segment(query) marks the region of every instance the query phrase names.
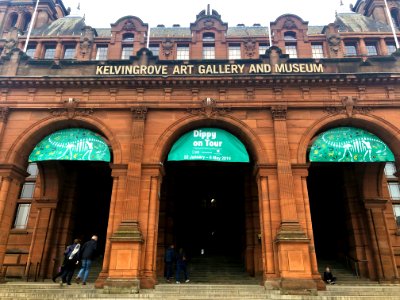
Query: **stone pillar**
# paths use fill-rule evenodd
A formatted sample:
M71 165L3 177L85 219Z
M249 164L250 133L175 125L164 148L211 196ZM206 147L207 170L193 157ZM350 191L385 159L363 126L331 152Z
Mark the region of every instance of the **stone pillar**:
M126 186L126 181L127 165L119 165L111 164L112 172L113 182L109 216L107 231L107 235L102 270L97 279L95 283L95 288L100 288L104 287L106 279L108 278L111 255L111 244L110 239L113 235L116 228L119 223L118 212L118 208L117 204L119 201L121 195L121 191L124 191Z
M110 238L111 256L110 260L108 277L105 283L105 287L110 292L120 292L137 293L140 288L140 272L142 267L141 262L143 238L138 219L139 211L140 188L142 168L141 164L143 153L143 148L145 121L147 110L146 108L132 108L133 118L131 135L130 154L127 173L125 198L122 205L122 219L118 228Z
M0 110L0 141L3 141L3 138L6 125L8 120L9 112L9 108L7 107L1 107Z
M359 55L363 56L367 56L368 54L366 46L364 39L360 38L359 41L358 45L359 47Z
M61 59L62 55L63 46L61 42L58 42L56 46L54 59L57 60Z
M386 43L384 38L380 38L382 39L379 39L379 47L380 53L378 54L383 55L388 55L388 51Z
M12 225L13 219L15 214L16 202L19 196L21 185L25 179L29 174L24 170L14 165L4 164L0 164L0 175L1 179L0 192L0 264L2 264L4 260L9 234L10 229Z
M310 206L307 183L308 170L309 166L308 164L301 164L297 165L292 165L294 177L295 182L301 186L301 198L303 202L304 210L304 219L303 221L307 236L310 239L309 250L310 259L312 276L317 285L318 290L325 290L327 285L322 281L321 276L318 270L318 266L316 253L314 243L312 222Z
M140 207L141 214L140 221L143 226L143 234L145 238L144 251L142 254L142 258L143 266L141 276L141 287L146 288L154 288L156 283L157 271L156 261L157 255L158 227L159 219L159 215L160 199L159 199L162 177L164 174L162 165L157 164L155 165L144 165L142 169L143 175L142 190L145 196L142 199Z
M57 200L53 199L37 199L36 202L37 212L35 224L35 228L33 230L29 252L26 265L33 264L29 271L34 272L36 271L35 265L39 267L37 271L38 277L46 278L51 262L49 253L51 252L50 246L51 242L50 239L53 232L55 210L57 206ZM35 275L32 272L31 277Z
M367 217L373 251L373 255L377 277L376 279L381 282L398 282L400 278L399 277L394 254L386 218L384 212L386 208L388 200L384 199L364 199L364 204L367 211Z
M276 169L275 165L256 165L255 174L257 179L259 204L260 223L261 235L262 261L263 267L263 277L266 287L271 288L278 288L277 278L279 277L274 246L274 237L275 227L272 220L275 211L272 206L270 194L270 185L274 185L269 180L269 176L276 176Z
M274 127L276 157L277 163L277 167L278 189L280 205L281 223L275 239L276 247L278 254L280 275L281 279L280 284L281 289L295 292L298 290L312 290L318 288L312 278L312 270L310 258L310 241L300 224L297 209L294 193L295 189L292 170L286 120L287 112L287 108L283 106L276 106L271 109Z

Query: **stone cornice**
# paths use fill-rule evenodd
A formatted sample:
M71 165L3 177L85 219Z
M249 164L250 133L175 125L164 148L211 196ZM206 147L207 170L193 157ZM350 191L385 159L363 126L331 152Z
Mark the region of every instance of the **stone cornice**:
M134 76L120 76L111 77L89 76L64 77L58 76L14 76L0 77L0 88L12 88L10 87L27 88L54 87L58 88L79 87L83 88L126 87L144 87L149 88L166 87L187 86L185 87L197 86L246 86L250 85L255 86L290 85L302 85L307 84L320 85L375 84L396 84L400 83L400 73L354 73L350 74L338 73L337 74L331 73L327 74L307 74L297 75L283 74L253 75L223 76L189 76L185 77L179 76L158 77Z

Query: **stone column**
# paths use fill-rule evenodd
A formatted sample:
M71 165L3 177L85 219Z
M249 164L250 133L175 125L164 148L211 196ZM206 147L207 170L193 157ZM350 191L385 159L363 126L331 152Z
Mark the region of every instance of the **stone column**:
M276 176L276 169L275 165L256 165L255 174L257 179L258 191L260 222L262 256L263 270L263 277L266 287L271 288L277 288L278 286L276 280L279 276L277 268L277 263L274 246L274 226L272 218L275 213L271 204L270 187L273 183L269 182L269 176Z
M111 292L121 292L121 290L131 293L138 293L140 286L140 274L142 267L141 262L143 238L138 219L139 211L140 186L142 174L141 165L143 153L143 147L145 123L147 108L132 108L133 118L131 135L130 154L127 173L125 198L122 204L122 219L118 228L110 238L111 248L111 254L108 277L105 283L105 287Z
M389 231L384 211L386 208L388 200L384 199L364 199L364 204L367 211L367 217L373 251L373 255L375 266L377 273L377 280L381 282L398 282L400 278L398 272L392 245Z
M113 235L116 228L119 224L118 211L118 203L121 196L121 191L124 191L126 186L126 181L127 165L119 165L111 164L112 171L113 183L111 196L109 217L107 231L107 235L102 270L97 279L95 283L95 288L103 288L108 277L109 273L109 268L111 256L111 244L110 239Z
M162 177L164 174L162 165L158 164L154 165L143 165L143 177L142 190L145 195L140 205L141 209L140 210L142 214L140 219L143 220L143 230L145 238L144 248L144 252L142 255L143 266L141 276L141 287L146 288L154 288L156 281L156 267L157 247L158 233L159 213L160 199L159 199Z
M13 219L15 214L16 202L19 196L21 186L25 179L29 174L24 170L14 165L4 164L0 164L0 175L1 179L0 190L0 264L2 264L4 260L9 234L10 229L12 225Z
M287 108L283 106L276 106L271 109L274 127L275 143L277 166L278 190L280 205L281 223L275 239L278 254L281 279L280 284L281 289L294 291L303 289L312 290L318 288L312 278L312 270L309 250L310 241L300 224L296 204L294 193L295 189L292 170L286 121L287 113Z
M302 220L305 224L305 230L308 237L310 239L309 250L310 259L312 276L316 283L319 290L325 290L327 285L322 281L321 276L318 270L318 266L315 248L314 243L312 221L309 198L308 193L307 180L309 164L301 164L297 165L293 165L293 171L295 182L301 186L301 196L303 201L304 209L304 220Z
M9 112L9 108L7 107L1 107L0 110L0 141L3 141L3 138L6 125L8 120Z
M54 59L57 60L61 59L62 55L63 46L61 42L58 42L56 46Z

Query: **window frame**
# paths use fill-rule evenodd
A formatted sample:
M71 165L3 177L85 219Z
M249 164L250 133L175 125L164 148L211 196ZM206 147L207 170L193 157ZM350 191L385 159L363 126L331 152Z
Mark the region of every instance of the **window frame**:
M43 59L53 60L55 59L56 51L56 45L52 44L48 44L44 46L44 50ZM51 56L48 54L50 53L54 54Z
M229 43L228 46L228 59L240 59L242 58L241 51L241 44L239 43Z
M314 59L318 59L323 58L325 57L323 44L321 43L313 43L311 44L312 52L312 56Z
M202 49L202 58L205 59L215 59L215 44L213 43L204 43Z
M297 45L297 43L286 43L285 46L285 54L288 54L289 56L289 58L298 58ZM293 50L295 51L292 51Z
M189 60L190 58L190 45L188 44L178 44L177 47L177 55L176 59L179 60Z
M134 49L133 45L122 45L121 50L121 59L124 60L129 60L130 58L133 54Z
M346 43L345 41L344 45L345 51L345 56L348 57L353 57L358 55L357 43L353 42L348 42ZM347 51L351 48L355 49L354 50L354 52L349 53L349 51Z
M377 44L376 42L366 42L365 45L365 47L367 51L367 56L378 56L379 54ZM372 53L370 50L372 50L373 49Z
M76 57L76 45L70 45L66 44L68 45L64 45L63 54L63 59L75 59ZM69 55L66 57L66 54L68 50L73 50L71 58Z
M100 45L96 45L96 55L95 60L107 60L108 58L108 45L104 44L98 44ZM105 52L104 50L105 48Z

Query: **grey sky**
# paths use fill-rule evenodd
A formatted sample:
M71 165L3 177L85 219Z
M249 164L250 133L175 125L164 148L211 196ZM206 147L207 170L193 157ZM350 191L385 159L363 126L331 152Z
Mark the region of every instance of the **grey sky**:
M81 15L85 14L86 20L86 24L96 28L108 27L120 18L127 15L133 15L139 17L143 22L148 23L152 28L161 23L168 27L174 24L179 24L183 27L188 27L190 23L195 21L196 15L209 4L222 16L222 20L232 26L242 23L249 26L259 22L262 25L267 25L269 21L273 21L279 16L286 13L292 13L296 14L311 25L325 25L334 21L336 10L349 11L349 5L354 4L357 0L341 0L345 4L340 8L340 0L280 0L276 1L268 0L250 0L246 1L224 0L150 0L144 1L122 0L64 0L65 7L75 8L80 1Z

